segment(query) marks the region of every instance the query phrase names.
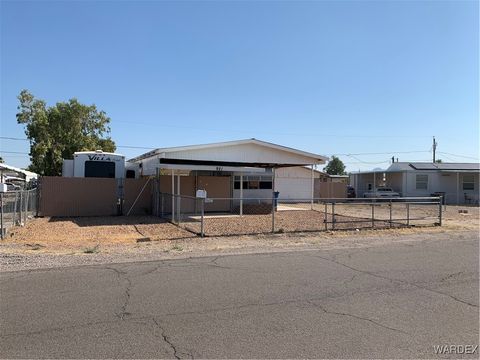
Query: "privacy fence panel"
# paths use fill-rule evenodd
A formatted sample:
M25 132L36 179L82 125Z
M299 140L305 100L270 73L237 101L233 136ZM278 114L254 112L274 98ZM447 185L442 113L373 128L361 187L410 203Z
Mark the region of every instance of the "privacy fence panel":
M150 180L146 178L140 179L124 179L124 192L123 215L145 215L153 213L152 212L153 180Z
M315 179L314 184L314 198L347 198L347 187L345 183L337 182L322 182L321 179Z
M39 184L40 192L39 215L44 216L57 216L61 217L82 216L103 216L116 215L118 212L117 180L108 178L84 178L62 177L42 177Z

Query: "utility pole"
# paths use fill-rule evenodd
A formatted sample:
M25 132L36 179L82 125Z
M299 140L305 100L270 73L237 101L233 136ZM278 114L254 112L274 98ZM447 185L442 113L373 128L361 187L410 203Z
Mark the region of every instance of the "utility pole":
M433 147L432 145L433 153L433 163L437 162L436 161L436 151L437 143L435 139L435 137L433 137Z

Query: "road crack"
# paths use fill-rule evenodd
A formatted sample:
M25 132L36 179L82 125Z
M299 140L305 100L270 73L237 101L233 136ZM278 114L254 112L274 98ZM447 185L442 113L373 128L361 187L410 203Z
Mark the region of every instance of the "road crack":
M307 300L306 302L318 308L327 314L331 314L335 315L351 317L360 320L366 321L371 323L379 327L387 329L393 331L402 333L406 335L410 335L410 334L402 330L395 328L393 328L383 324L371 319L348 313L342 312L331 311L326 309L325 307L319 304L312 302L314 301Z
M125 288L123 298L124 296L124 300L119 312L115 314L116 316L122 320L124 320L126 316L128 316L132 314L126 311L129 304L131 295L132 282L130 278L127 276L127 272L119 270L119 269L111 267L104 267L107 269L114 271L117 275L118 279L123 280L125 283Z
M450 298L453 300L466 305L478 308L479 305L460 299L452 295L439 291L435 290L413 283L403 280L388 277L371 272L366 270L362 270L345 264L341 262L324 257L316 255L313 256L342 266L354 271L372 276L393 282L409 285L429 292L445 296Z
M194 359L193 355L189 353L180 351L178 350L176 345L170 340L166 333L165 328L161 326L159 322L153 317L151 318L156 327L161 331L160 336L165 343L167 343L172 350L173 352L173 356L177 359L181 359L186 357L184 356L188 356L188 358L193 359ZM158 337L155 332L154 331L154 336Z

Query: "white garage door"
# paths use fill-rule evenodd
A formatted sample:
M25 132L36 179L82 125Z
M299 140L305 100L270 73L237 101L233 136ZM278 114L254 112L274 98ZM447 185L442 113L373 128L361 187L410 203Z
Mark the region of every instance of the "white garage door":
M281 199L311 199L311 179L305 178L278 178L278 176L275 180L275 189L280 192L279 197Z

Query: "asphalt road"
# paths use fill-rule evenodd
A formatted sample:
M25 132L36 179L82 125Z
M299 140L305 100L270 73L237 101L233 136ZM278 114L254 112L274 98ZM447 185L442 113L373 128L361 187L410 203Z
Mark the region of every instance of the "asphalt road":
M0 353L3 358L339 358L380 358L463 357L458 354L439 356L434 353L434 345L477 345L479 336L478 235L472 234L451 240L421 241L356 249L304 251L176 260L3 273L0 277L1 303L1 318ZM478 358L478 351L465 357Z

